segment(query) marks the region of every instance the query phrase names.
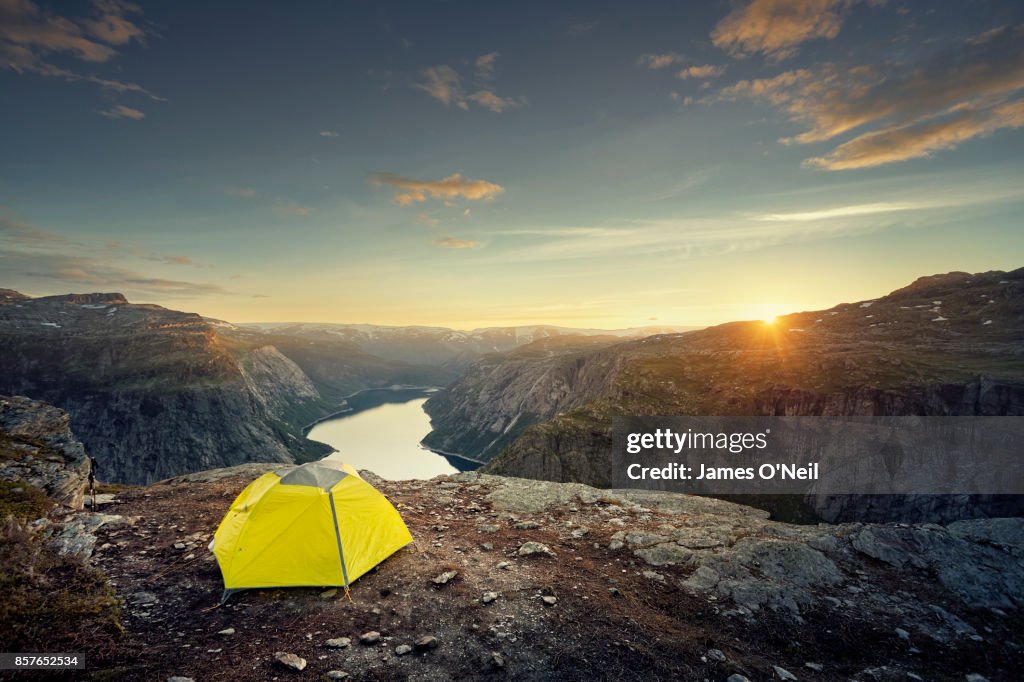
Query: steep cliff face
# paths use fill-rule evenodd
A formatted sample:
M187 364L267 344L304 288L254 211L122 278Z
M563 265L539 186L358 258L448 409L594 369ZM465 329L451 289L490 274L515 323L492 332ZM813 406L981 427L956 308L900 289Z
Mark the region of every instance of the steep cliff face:
M480 448L493 440L496 426L514 423L522 431L484 468L492 473L610 485L610 423L618 415L1024 415L1024 270L975 274L960 273L924 278L883 298L781 317L774 326L758 322L733 323L685 334L660 336L582 352L572 357L525 360L511 357L473 370L429 404L436 429L425 442L453 444L455 453L493 458L495 447ZM855 500L820 501L821 510L839 520L858 511L849 507ZM566 389L566 363L592 368L585 383L574 378ZM461 414L475 410L469 433L460 433ZM544 399L563 392L585 396L580 400Z
M90 466L83 447L70 430L70 417L66 412L45 403L18 396L0 396L0 480L28 484L44 491L55 502L77 509L81 509Z
M327 447L304 439L300 432L302 418L325 414L329 407L294 364L271 347L225 339L198 315L168 310L158 306L128 304L120 294L88 294L12 300L0 306L0 392L31 396L66 409L76 433L101 466L103 479L134 483L150 482L179 473L250 461L289 462L328 451Z
M432 421L433 430L422 442L430 448L469 456L479 461L488 461L516 439L531 425L561 412L584 405L610 388L614 391L613 379L623 363L621 356L612 351L603 351L619 340L606 337L561 337L534 343L508 353L488 356L477 363L453 385L428 400L424 407Z

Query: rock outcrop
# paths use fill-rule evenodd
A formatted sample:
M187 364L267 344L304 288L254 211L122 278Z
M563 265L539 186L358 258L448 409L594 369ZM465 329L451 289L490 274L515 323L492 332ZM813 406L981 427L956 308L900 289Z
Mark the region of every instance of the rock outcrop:
M231 498L267 465L251 465L180 477L118 494L118 508L132 523L98 524L92 561L109 575L124 605L123 624L132 642L149 645L150 657L133 657L128 646L113 648L104 665L118 668L124 679L164 679L173 674L216 676L245 662L247 674L257 678L281 675L280 651L306 661L305 675L338 678L339 669L354 679L488 679L500 670L511 679L551 680L596 678L677 679L965 679L968 674L1010 680L1024 659L1020 625L1024 606L1024 519L977 519L947 524L797 526L773 521L763 511L715 499L676 494L619 490L470 473L424 481L385 481L362 471L397 506L418 543L401 550L352 585L350 603L336 590L298 589L238 594L225 608L213 609L223 587L215 562L205 546Z
M24 482L42 490L55 502L76 509L82 509L90 464L83 446L75 437L70 428L70 419L66 412L45 403L18 396L0 396L0 480Z

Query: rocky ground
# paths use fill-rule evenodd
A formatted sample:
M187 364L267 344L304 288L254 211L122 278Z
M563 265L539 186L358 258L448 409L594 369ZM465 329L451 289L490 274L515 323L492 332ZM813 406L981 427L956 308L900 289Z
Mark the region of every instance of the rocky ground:
M91 659L87 679L166 680L176 676L198 680L440 680L445 679L610 680L1017 680L1024 660L1024 519L995 519L917 526L884 525L796 526L769 521L763 512L723 501L677 495L599 490L576 484L559 484L468 473L425 481L385 481L366 475L400 509L416 541L353 584L351 603L332 589L259 590L241 593L217 608L222 586L217 565L206 546L234 495L269 465L254 464L176 478L156 485L123 489L101 499L101 511L73 514L77 527L50 527L51 543L88 559L106 575L122 604L124 635Z

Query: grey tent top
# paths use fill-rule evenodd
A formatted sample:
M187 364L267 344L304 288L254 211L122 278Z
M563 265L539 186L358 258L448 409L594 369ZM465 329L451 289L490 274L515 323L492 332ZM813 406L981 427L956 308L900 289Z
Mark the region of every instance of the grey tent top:
M296 485L318 487L328 491L340 481L350 475L339 468L338 464L330 461L316 461L293 467L288 467L276 470L275 473L280 476L282 485Z

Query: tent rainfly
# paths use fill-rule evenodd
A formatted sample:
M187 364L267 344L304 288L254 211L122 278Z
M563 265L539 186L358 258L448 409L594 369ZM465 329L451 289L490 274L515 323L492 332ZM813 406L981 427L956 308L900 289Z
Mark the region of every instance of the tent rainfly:
M382 494L361 478L353 467L344 463L322 460L268 472L248 485L234 501L217 529L212 545L224 580L223 604L234 592L250 588L342 586L347 593L350 584L413 539L398 512Z

